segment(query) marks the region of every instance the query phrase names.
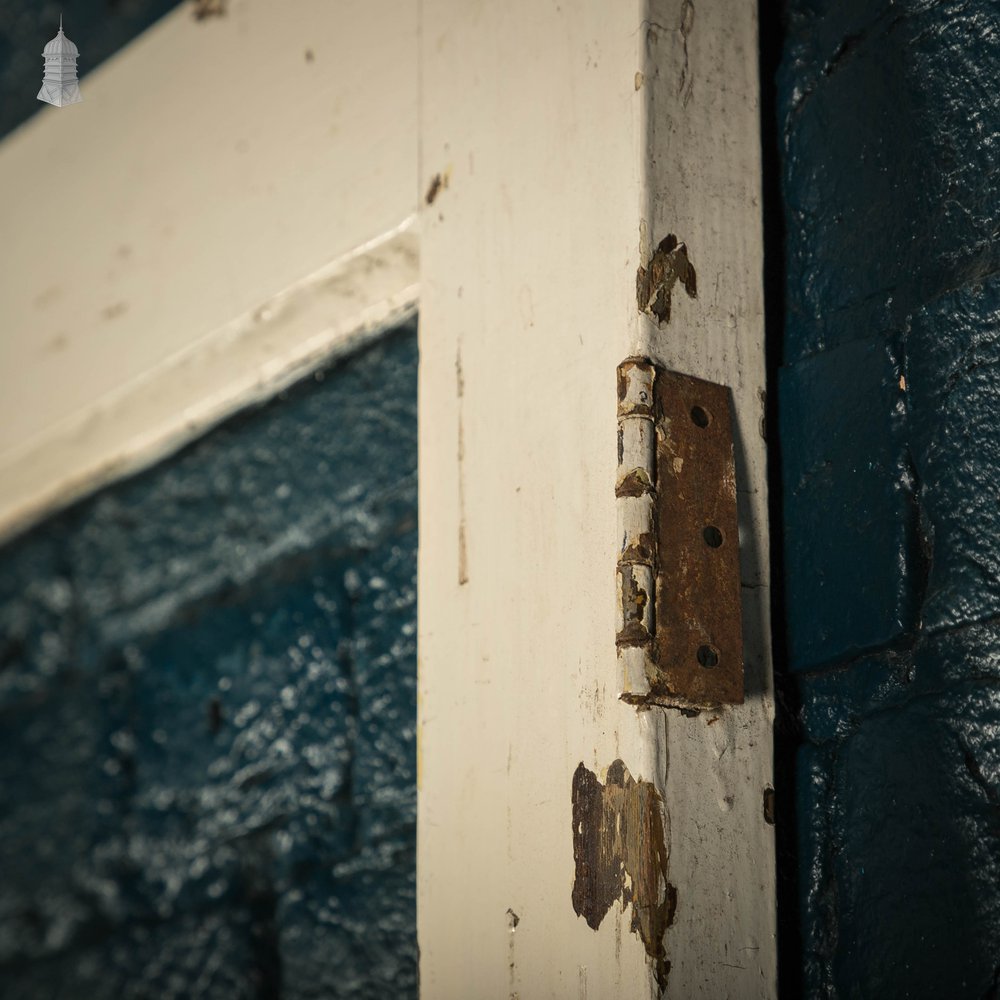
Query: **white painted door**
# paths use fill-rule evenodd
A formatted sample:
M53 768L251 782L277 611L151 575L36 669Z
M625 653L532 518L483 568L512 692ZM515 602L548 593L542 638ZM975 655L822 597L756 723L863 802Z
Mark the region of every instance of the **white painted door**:
M423 996L428 998L511 997L771 997L775 992L774 838L763 805L770 787L772 706L768 630L765 446L760 434L764 381L756 8L729 0L604 4L426 2L421 21L421 280L418 918ZM632 354L731 387L734 403L746 672L746 702L689 717L666 709L639 711L624 702L615 642L617 364ZM698 277L694 296L675 285L669 322L660 323L637 303L636 272L671 233L685 243ZM604 839L609 877L587 879L584 837Z
M420 306L419 904L422 992L427 999L680 996L767 997L775 995L774 840L763 808L772 777L765 445L760 435L764 381L756 6L732 0L352 2L233 0L227 17L197 22L184 6L88 78L84 103L39 114L0 146L0 226L8 250L0 274L0 388L9 418L0 429L0 533L10 533L66 500L174 449L235 408L274 390L346 341ZM626 705L616 647L616 367L631 354L731 387L734 402L746 691L744 704L692 716ZM582 888L574 844L573 788L579 800L642 811L646 822L632 847L658 872L635 903ZM636 274L668 235L683 241L698 276L694 296L674 286L669 321L661 323L637 302Z

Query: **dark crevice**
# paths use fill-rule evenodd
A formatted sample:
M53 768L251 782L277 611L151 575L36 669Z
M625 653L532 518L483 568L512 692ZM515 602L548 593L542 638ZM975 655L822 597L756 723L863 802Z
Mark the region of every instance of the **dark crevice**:
M963 754L964 766L972 779L984 793L991 806L996 810L1000 811L1000 796L997 791L986 779L971 749L963 748Z
M789 117L798 117L809 99L817 90L822 82L822 78L828 78L833 75L847 63L869 39L881 30L884 22L890 20L883 30L882 39L886 38L902 24L921 12L922 7L915 5L914 8L902 14L895 14L894 10L885 11L858 31L845 34L840 43L823 65L820 76L816 76L805 82L798 97L789 107ZM761 20L762 30L764 18L762 14Z
M1000 1000L1000 965L997 965L994 970L993 976L990 984L982 995L981 1000Z
M836 745L842 745L859 733L864 725L868 722L890 714L895 716L910 707L919 703L953 694L964 686L980 690L986 687L995 687L1000 689L1000 677L977 674L971 674L941 685L926 689L889 701L884 704L875 704L856 712L849 717L848 732L840 732L825 738L808 737L808 743L818 747Z
M846 34L835 51L823 66L823 76L829 77L845 64L867 40L882 30L882 24L890 16L887 11L859 32ZM907 15L895 15L884 28L883 38L888 36L901 24L906 20Z
M969 268L976 259L981 260L981 268L957 281L949 281L935 288L931 279L924 284L932 289L925 297L919 297L900 319L900 325L904 328L911 317L932 307L946 297L967 289L973 289L1000 276L1000 260L994 260L994 242L984 242L981 248L969 256L973 259L966 264ZM897 284L890 284L838 305L823 308L823 321L863 307L876 300L898 299L902 294ZM790 366L802 363L849 344L884 339L882 334L869 334L838 339L831 345L823 344L798 353L787 361ZM994 234L994 239L1000 239L1000 232ZM767 237L765 224L765 242Z
M1000 614L991 614L976 618L971 618L964 621L949 625L944 625L929 629L922 629L921 634L921 639L938 639L957 635L967 630L978 628L988 628L1000 625Z
M857 48L864 38L864 33L854 33L846 35L831 57L825 64L822 71L824 76L828 77L833 74L836 70Z
M930 530L922 504L922 480L913 454L908 448L903 459L905 471L906 498L908 502L907 545L907 551L912 555L911 578L913 585L913 627L911 631L915 636L920 634L922 619L930 584L933 556L933 547L929 536Z
M7 637L0 637L0 672L23 660L27 651L27 646L22 636L12 635Z
M254 990L254 1000L281 1000L283 976L278 908L278 894L272 875L274 867L269 833L258 827L248 839L243 853L241 878L244 902L250 918L249 927L252 961L249 977Z
M854 667L867 663L872 659L884 656L894 656L910 653L929 633L911 629L894 636L890 639L855 648L846 657L842 654L837 658L818 662L795 672L797 678L806 679L849 671Z
M889 642L857 651L846 659L818 664L807 669L796 671L795 676L803 681L845 672L879 657L896 657L902 654L907 654L933 641L959 635L968 630L1000 626L1000 614L992 613L978 618L966 620L958 623L930 628L924 627L904 633Z
M347 719L348 762L344 770L344 780L334 800L344 806L349 819L348 839L355 854L361 849L361 831L357 807L364 801L364 788L356 779L358 731L360 723L360 696L355 655L355 647L358 623L358 605L361 594L361 585L353 571L348 571L344 579L344 598L341 602L341 633L343 637L337 649L337 660L348 687L346 702Z
M781 478L782 458L779 418L778 373L784 361L784 339L786 307L786 227L782 185L782 158L777 81L786 35L783 4L760 3L759 58L762 160L765 320L765 435L767 443L768 512L770 537L771 625L773 648L775 704L774 743L774 809L777 880L778 990L781 997L797 997L802 993L803 948L799 912L799 835L795 804L795 764L802 733L799 721L800 699L797 682L791 672L786 631L787 604L784 571L784 509Z

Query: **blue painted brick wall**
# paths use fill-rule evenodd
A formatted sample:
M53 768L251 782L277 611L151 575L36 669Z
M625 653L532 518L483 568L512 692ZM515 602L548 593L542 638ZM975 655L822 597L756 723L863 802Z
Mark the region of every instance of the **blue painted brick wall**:
M789 669L797 675L803 737L797 768L800 915L805 952L802 991L809 997L996 997L1000 991L1000 453L1000 7L986 0L786 0L787 31L778 85L779 138L786 231L786 308L779 388Z
M0 550L0 994L25 1000L126 998L250 1000L415 997L416 339L412 323L259 409L238 416L170 459L71 508Z

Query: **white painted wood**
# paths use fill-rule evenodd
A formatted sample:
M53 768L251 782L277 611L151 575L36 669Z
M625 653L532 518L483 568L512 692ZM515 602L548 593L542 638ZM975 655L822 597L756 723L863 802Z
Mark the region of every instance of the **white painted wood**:
M116 477L136 470L180 447L241 407L266 399L336 355L345 353L415 312L418 293L418 241L410 219L398 229L340 258L245 314L218 328L49 428L46 433L4 454L0 493L0 537L14 533L40 515Z
M412 308L417 292L416 194L436 193L421 205L419 927L424 997L643 997L655 992L644 949L617 908L595 933L572 910L571 778L580 761L602 776L615 758L662 790L669 819L670 877L679 892L676 919L666 936L671 996L762 998L774 995L773 841L761 811L771 756L764 444L759 435L763 367L755 7L731 0L626 0L613 4L423 0L422 8L391 0L300 1L231 0L227 17L196 22L185 5L84 81L83 103L44 111L0 146L0 534L186 440L225 413L289 380L353 332L371 330ZM749 700L744 706L690 718L659 710L640 713L620 702L615 648L617 363L633 353L734 387ZM635 270L668 231L685 240L698 273L698 299L675 290L672 321L660 329L636 309ZM421 151L416 185L418 75Z
M729 385L733 393L747 703L691 719L672 714L668 717L666 803L674 828L670 859L693 905L680 906L668 938L674 939L671 991L682 997L773 997L776 971L773 828L763 822L762 793L772 780L773 696L771 674L766 469L766 447L762 436L765 391L759 94L756 5L730 1L653 0L645 29L645 143L649 167L644 230L654 243L670 232L686 243L698 276L698 299L691 299L676 288L672 323L659 329L646 319L634 348L671 368Z
M594 932L574 913L570 781L580 761L602 777L615 758L662 790L669 820L670 880L678 890L676 920L666 935L669 997L751 998L775 995L774 841L761 806L771 775L772 706L767 614L767 538L761 391L764 384L756 15L754 5L731 0L558 4L424 0L421 27L421 189L440 174L449 180L422 209L421 284L418 925L424 998L642 997L656 995L644 949L617 907ZM748 691L746 704L689 718L662 709L639 713L618 700L615 634L617 363L644 352L666 365L734 387ZM635 271L668 232L686 242L699 279L696 300L675 289L673 318L660 329L636 307Z
M84 102L65 108L44 108L0 145L0 536L8 535L61 502L165 453L235 408L279 387L355 331L371 330L413 308L417 292L417 240L407 222L416 210L416 7L402 0L300 0L293 4L229 0L226 16L196 20L186 3L105 64L83 77Z

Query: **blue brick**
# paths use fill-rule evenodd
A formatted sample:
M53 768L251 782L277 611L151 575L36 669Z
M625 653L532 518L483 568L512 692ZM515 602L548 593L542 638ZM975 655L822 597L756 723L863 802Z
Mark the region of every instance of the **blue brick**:
M1000 872L1000 752L988 733L1000 723L995 686L965 685L952 691L908 702L895 711L871 715L859 722L853 734L825 751L829 773L825 782L812 781L804 770L800 778L802 815L824 821L827 828L811 840L813 865L804 879L807 938L814 943L809 970L812 990L832 983L832 996L980 997L989 994L1000 946L1000 911L995 892Z
M1000 316L1000 279L996 276L945 294L922 308L910 319L905 336L908 411L913 454L920 485L920 504L924 520L930 566L922 619L925 628L935 630L992 617L1000 613L1000 545L995 544L1000 501Z
M785 575L793 583L788 589L788 633L792 668L800 670L835 661L893 640L914 625L920 566L915 566L911 539L914 510L905 443L898 416L899 392L897 363L879 342L854 341L781 370L779 397L785 515Z
M842 4L791 3L791 33L780 78L787 240L788 308L784 358L788 362L861 336L880 336L900 327L911 312L960 281L967 281L1000 266L1000 247L994 237L1000 223L993 173L1000 140L1000 94L995 86L995 67L1000 61L1000 10L987 1L931 3L919 0L863 5L856 2Z

